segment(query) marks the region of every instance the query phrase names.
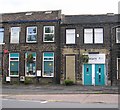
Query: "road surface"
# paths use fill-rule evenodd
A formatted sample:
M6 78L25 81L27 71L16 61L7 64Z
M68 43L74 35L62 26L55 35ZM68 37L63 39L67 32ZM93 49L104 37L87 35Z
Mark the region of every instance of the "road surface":
M8 99L2 99L2 108L118 108L118 105L117 104L113 104L97 103L89 103L85 104L70 102L52 102L44 100L40 101L30 100L24 100Z

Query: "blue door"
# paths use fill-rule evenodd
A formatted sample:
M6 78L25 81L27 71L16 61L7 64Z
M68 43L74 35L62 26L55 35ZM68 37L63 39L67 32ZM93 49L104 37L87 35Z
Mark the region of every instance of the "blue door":
M92 85L92 65L90 64L84 64L84 85Z
M105 65L103 64L96 64L95 67L95 85L105 85L105 72L104 74Z

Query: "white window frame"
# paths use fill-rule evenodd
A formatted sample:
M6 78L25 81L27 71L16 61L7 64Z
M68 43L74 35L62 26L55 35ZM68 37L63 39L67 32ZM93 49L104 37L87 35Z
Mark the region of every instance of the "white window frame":
M10 57L10 54L15 54L13 53L9 53L9 76L12 77L19 77L19 57L21 56L17 57ZM10 61L18 61L18 75L11 75L10 72ZM11 60L11 58L18 58L18 60ZM18 54L19 54L19 53L18 52Z
M45 51L43 54L43 61L42 72L42 76L45 77L54 77L54 52L51 53L53 53L53 57L44 57L44 53L46 53ZM51 76L46 76L44 73L44 61L53 61L53 75ZM44 60L44 58L52 58L52 60Z
M36 77L36 73L35 75L27 75L27 61L25 60L25 76L28 77ZM26 52L25 55L25 59L28 59L27 58L27 53L35 53L36 54L36 58L35 56L33 61L35 62L35 66L36 64L36 59L37 55L36 52ZM35 74L36 72L36 67L35 69Z
M118 63L120 59L120 58L117 58L117 81L119 79L119 75L118 71L119 67L118 68Z
M36 43L37 41L37 26L28 26L27 28L26 41L28 43ZM28 41L28 36L31 35L36 35L36 41ZM29 34L28 31L29 28L36 28L36 33Z
M75 44L76 42L76 40L75 29L66 29L66 44ZM72 38L72 42L71 40ZM70 39L70 37L71 37L71 38Z
M54 42L55 40L55 26L44 26L43 34L44 32L43 38L43 42ZM54 37L53 36L53 41L45 41L45 35L53 35ZM45 28L48 27L46 28L51 27L53 28L53 32L51 33L45 33Z
M94 28L94 43L97 44L103 44L103 32L103 28ZM102 38L98 38L98 37L102 37ZM99 30L99 31L98 32L98 30Z
M0 42L0 44L5 44L4 41L4 28L0 27L0 33L3 33L3 40L2 38L3 42ZM2 29L2 30L1 31L1 29Z
M84 31L84 44L93 44L93 28L85 28ZM87 38L88 39L86 36L86 35L90 35L88 36L91 38L88 42ZM86 31L90 30L89 31L89 32Z
M11 32L10 43L17 44L15 43L19 43L20 30L20 27L11 27ZM13 41L16 39L17 39L17 41ZM16 30L17 30L17 31L16 32Z
M120 37L119 35L118 37L118 32L119 34L120 32L120 30L119 32L120 28L116 28L116 43L120 43L120 41L118 39L119 36Z

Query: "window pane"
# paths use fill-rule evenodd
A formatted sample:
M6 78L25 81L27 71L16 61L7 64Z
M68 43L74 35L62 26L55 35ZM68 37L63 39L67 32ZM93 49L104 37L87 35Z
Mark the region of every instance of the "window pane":
M53 61L44 61L44 75L47 76L53 76Z
M18 71L18 61L10 61L10 71Z
M54 35L52 34L46 34L44 39L46 39L43 41L54 41Z
M26 59L28 58L28 55L32 54L33 58L33 60L31 61L26 60L26 62L25 61L26 65L26 75L29 76L35 76L36 74L36 52L27 52L25 55Z
M27 42L36 42L37 38L37 27L27 27Z
M66 44L75 44L75 29L67 29L66 32Z
M36 35L28 35L28 40L26 41L36 41Z
M55 38L54 33L54 26L44 26L44 41L47 42L54 42L54 36Z
M116 43L120 43L120 28L116 28Z
M19 68L18 65L19 67L19 62L17 61L10 61L10 75L18 75Z
M0 52L0 76L2 73L2 54Z
M43 76L44 76L47 77L45 76L52 77L54 76L54 53L52 52L47 52L43 53L43 63L44 67L43 68Z
M28 27L28 34L36 34L37 30L36 32L36 27Z
M44 57L54 57L54 53L52 52L44 52Z
M36 52L27 52L25 55L27 59L27 56L30 54L32 54L35 59L36 59Z
M10 53L10 57L14 57L12 58L17 57L19 58L19 53Z
M93 29L85 29L84 32L84 43L93 43Z
M11 30L11 43L19 43L19 37L20 27L12 27Z
M0 28L0 43L3 43L4 35L4 28Z
M27 75L35 75L36 69L36 62L32 62L34 63L27 63Z
M45 29L45 33L54 33L54 26L46 26Z
M10 75L18 75L19 73L19 53L10 53L9 58L10 56L9 60L10 64L9 66L10 70L8 71L10 71ZM16 62L16 60L17 60L17 61Z
M95 43L103 43L103 29L95 29L94 32L95 39Z

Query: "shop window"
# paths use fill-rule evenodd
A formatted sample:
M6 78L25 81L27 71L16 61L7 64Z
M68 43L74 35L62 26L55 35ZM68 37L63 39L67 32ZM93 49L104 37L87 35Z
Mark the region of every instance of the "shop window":
M11 36L10 43L19 43L19 39L20 27L11 27Z
M37 27L35 26L31 26L33 27L27 27L27 33L26 42L31 43L33 43L37 41Z
M19 53L10 53L9 56L9 76L19 76Z
M43 41L46 42L54 42L55 36L55 31L54 26L44 26L44 32Z
M66 29L66 44L75 44L75 29Z
M26 76L36 76L36 53L34 52L27 52L25 55L26 60L25 61L25 70Z
M52 52L44 52L43 55L43 71L42 74L43 72L43 77L54 77L54 53Z

